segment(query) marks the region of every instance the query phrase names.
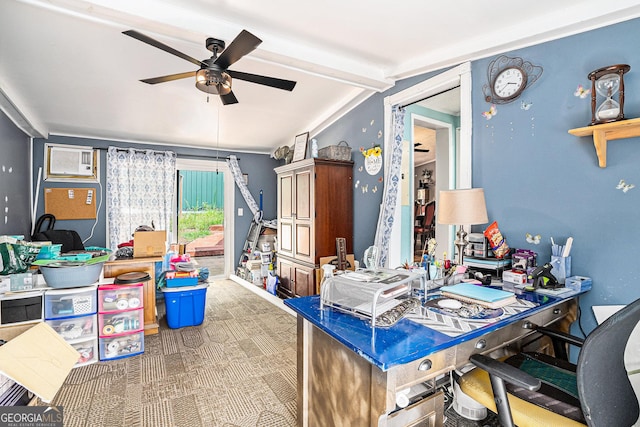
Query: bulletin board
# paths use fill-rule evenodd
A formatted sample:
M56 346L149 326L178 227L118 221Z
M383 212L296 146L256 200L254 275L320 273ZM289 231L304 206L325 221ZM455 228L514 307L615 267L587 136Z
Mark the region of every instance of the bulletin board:
M85 187L83 188L44 188L44 194L45 212L54 215L57 220L96 219L96 189Z

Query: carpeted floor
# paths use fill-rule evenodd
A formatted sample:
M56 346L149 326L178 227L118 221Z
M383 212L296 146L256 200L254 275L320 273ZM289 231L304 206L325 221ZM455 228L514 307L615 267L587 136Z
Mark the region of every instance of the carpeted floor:
M296 322L294 317L252 292L229 280L210 280L207 296L205 319L202 325L177 329L168 328L164 315L164 303L158 299L160 334L145 337L145 352L141 355L114 361L102 362L74 369L51 405L63 405L65 427L137 427L199 427L287 427L296 425ZM481 421L472 421L462 418L450 407L451 395L446 391L445 427L477 427L500 426L494 414Z
M169 329L164 318L164 304L158 306L161 327L159 334L145 337L145 352L141 355L114 361L102 362L74 369L52 404L64 406L64 427L85 426L150 426L157 427L166 426L283 427L296 425L296 322L294 317L230 280L213 280L208 288L205 318L203 325L178 329Z

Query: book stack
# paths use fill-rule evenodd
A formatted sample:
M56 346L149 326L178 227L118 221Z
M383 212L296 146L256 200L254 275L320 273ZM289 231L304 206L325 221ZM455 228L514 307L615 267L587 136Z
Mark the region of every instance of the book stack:
M450 286L444 286L440 288L442 295L472 304L476 304L493 309L503 307L512 304L516 302L516 297L513 293L497 289L477 285L468 283L461 283Z

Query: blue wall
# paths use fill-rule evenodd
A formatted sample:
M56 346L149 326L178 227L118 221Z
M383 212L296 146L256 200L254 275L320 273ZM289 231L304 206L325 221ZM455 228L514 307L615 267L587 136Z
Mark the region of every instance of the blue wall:
M17 128L4 113L0 111L0 235L21 235L29 237L31 228L29 206L30 191L29 186L29 137Z
M566 133L570 129L588 125L591 117L589 98L583 99L573 96L578 84L590 87L587 74L594 69L620 63L632 65L626 77L625 117L640 117L640 50L636 42L640 35L640 19L627 22L508 53L507 56L519 56L545 69L541 78L512 103L497 106L498 114L488 121L481 115L491 107L484 99L482 87L486 82L486 68L493 57L472 62L473 94L473 186L485 188L489 218L497 221L510 246L531 249L539 253L539 262L549 261L551 237L562 244L570 235L575 238L572 254L573 274L588 276L594 280L593 290L581 297L582 325L587 332L596 326L590 306L602 304L626 304L640 297L639 272L635 267L640 229L635 219L640 206L640 145L637 138L609 142L607 169L599 168L593 144L589 138L578 138ZM371 119L381 129L383 98L440 73L440 71L399 82L390 90L373 96L316 137L321 147L346 139L352 147L370 147L373 142L381 142L368 130ZM363 193L355 189L355 253L360 257L365 248L373 242L382 191ZM378 177L367 177L365 172L357 172L364 159L355 153L355 178L370 184ZM621 178L638 187L625 193L615 188ZM526 242L525 233L541 234L542 242L537 246ZM528 110L521 109L521 100L530 105Z
M221 150L218 157L222 160L230 154L236 154L240 160L239 164L244 173L249 173L248 188L258 202L259 190L264 190L264 218L276 218L276 181L273 169L281 164L267 155L226 152ZM129 147L140 149L171 150L177 153L179 158L205 158L209 160L216 160L216 151L172 146L172 147L147 144L135 144L93 139L52 136L47 139L34 139L34 181L37 177L37 169L43 165L44 149L44 143L51 143L73 145L84 145L107 150L108 146ZM250 211L239 190L235 186L235 208L243 208L245 213L242 217L235 216L234 259L239 259L240 255L252 217ZM93 236L85 245L105 246L106 242L106 207L104 203L98 213L98 223L95 228ZM56 229L75 229L84 240L90 235L94 220L61 220L56 222ZM63 183L43 182L41 187L97 187L96 183ZM104 189L106 180L106 151L100 150L100 158L101 182ZM43 195L42 188L39 195L40 201L37 216L43 213ZM103 201L105 195L100 195Z
M567 133L568 129L587 126L591 120L590 97L582 99L573 95L579 83L589 88L588 72L605 66L622 63L631 65L631 71L625 75L625 117L640 118L640 50L636 42L640 35L640 19L512 52L508 56L520 56L545 69L541 78L514 103L498 106L498 114L488 121L480 113L489 109L481 92L490 58L472 63L473 93L473 186L484 187L490 219L497 220L511 247L522 247L538 251L540 261L548 261L550 256L550 237L562 243L571 235L575 238L572 254L572 273L592 277L594 282L593 290L580 298L585 329L591 330L595 324L590 306L602 304L626 304L640 297L639 273L635 266L638 251L636 239L640 238L637 213L640 208L640 147L638 138L613 141L608 144L606 169L600 169L591 137L578 138ZM525 233L542 234L542 244L527 244ZM621 179L638 186L625 193L615 188ZM528 110L521 109L521 100L532 104Z

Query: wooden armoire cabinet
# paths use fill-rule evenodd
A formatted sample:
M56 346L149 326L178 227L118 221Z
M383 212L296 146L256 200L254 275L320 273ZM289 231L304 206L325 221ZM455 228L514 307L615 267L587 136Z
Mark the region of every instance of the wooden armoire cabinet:
M353 253L353 162L318 159L307 159L276 168L278 203L277 207L278 233L277 266L280 279L278 294L283 297L303 296L316 294L316 278L315 269L319 268L320 257L336 255L336 238L343 236L346 240L347 253Z

